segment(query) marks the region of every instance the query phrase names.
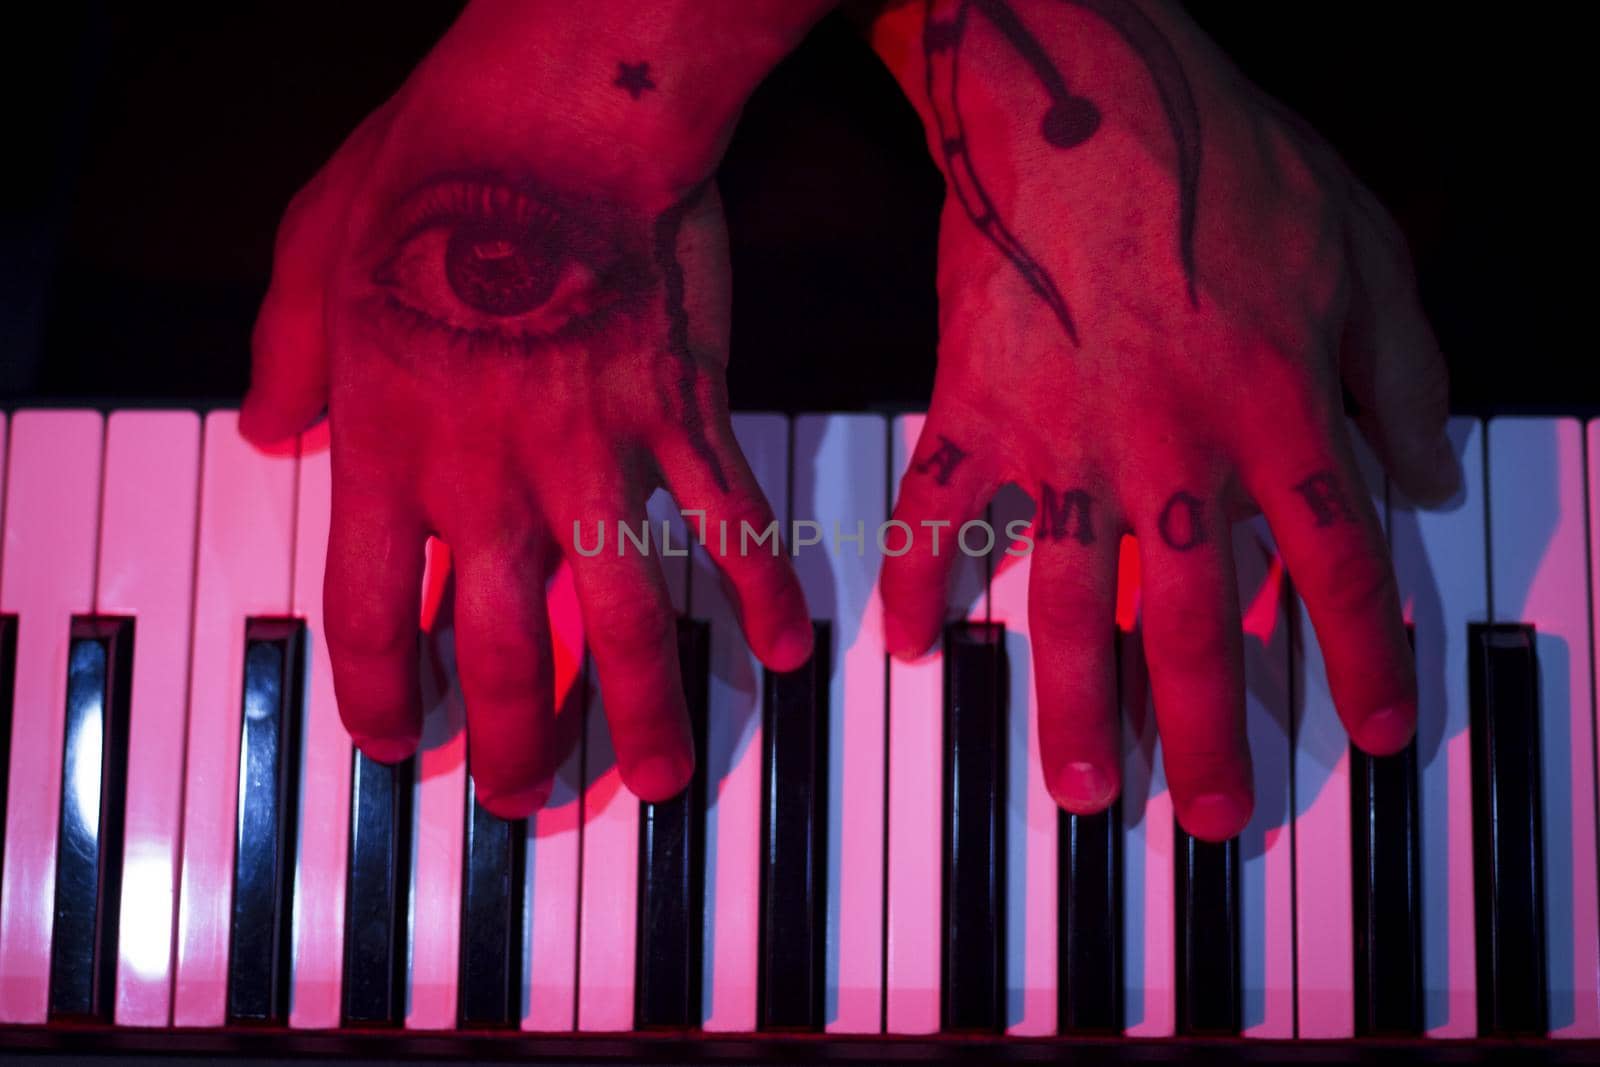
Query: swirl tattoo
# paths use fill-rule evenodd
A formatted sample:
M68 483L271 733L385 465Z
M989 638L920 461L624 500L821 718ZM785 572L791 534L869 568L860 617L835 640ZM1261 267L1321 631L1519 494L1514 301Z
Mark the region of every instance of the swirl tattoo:
M1053 147L1066 151L1087 142L1099 128L1102 113L1092 101L1071 91L1062 70L1004 0L956 0L954 13L944 18L934 14L938 0L925 0L924 46L927 92L950 185L972 223L1013 265L1041 301L1045 302L1074 346L1081 343L1069 309L1053 277L1001 219L973 161L959 102L960 48L973 14L982 15L1030 68L1051 101L1040 126L1040 136ZM1177 150L1179 185L1179 253L1192 306L1199 306L1195 280L1194 236L1200 165L1201 133L1198 110L1179 58L1162 31L1131 0L1059 0L1088 12L1108 24L1141 59L1155 84Z

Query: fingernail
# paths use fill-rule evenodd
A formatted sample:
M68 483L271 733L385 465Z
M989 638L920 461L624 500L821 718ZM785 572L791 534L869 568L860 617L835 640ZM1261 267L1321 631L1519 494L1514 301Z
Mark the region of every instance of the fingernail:
M901 620L898 616L886 613L884 625L885 647L889 654L898 660L909 661L920 658L929 646L929 642L920 639L910 626Z
M1053 794L1060 805L1073 814L1094 814L1104 809L1111 799L1112 784L1108 776L1092 763L1077 760L1066 765L1055 776Z
M410 757L416 750L419 741L418 737L383 737L353 736L352 739L361 752L370 759L383 764L393 764L401 762Z
M1248 822L1254 804L1250 800L1226 793L1208 793L1191 800L1180 812L1180 820L1186 832L1195 837L1214 842L1224 841L1238 834Z
M693 774L693 764L668 755L654 755L641 760L626 777L628 787L640 799L653 804L670 799L683 789Z
M499 818L510 821L527 818L543 807L552 792L553 783L547 782L531 788L504 792L482 791L481 786L477 794L477 801L485 810Z
M1358 725L1356 741L1359 747L1373 755L1388 755L1399 751L1407 745L1413 735L1416 715L1415 709L1403 704L1383 709L1367 717Z
M776 641L772 652L774 669L780 672L796 670L811 657L813 649L813 636L811 628L809 624L803 627L796 627L780 634Z

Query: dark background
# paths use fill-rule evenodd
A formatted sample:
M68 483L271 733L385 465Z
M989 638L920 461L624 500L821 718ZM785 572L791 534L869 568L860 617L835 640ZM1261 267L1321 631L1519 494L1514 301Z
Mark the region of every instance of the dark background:
M390 94L460 8L453 2L234 0L196 7L103 0L18 7L11 23L5 180L12 187L0 209L0 399L16 404L78 398L139 402L236 400L247 382L249 329L268 276L273 230L284 204L361 118ZM1582 159L1594 125L1584 76L1590 44L1550 11L1370 0L1318 4L1272 0L1195 0L1185 5L1255 79L1319 126L1398 216L1412 243L1425 301L1451 361L1457 410L1591 410L1599 395L1583 386L1593 347L1579 331L1594 271L1586 228L1593 192ZM923 405L932 379L935 327L933 268L941 183L927 158L916 117L846 22L830 17L751 99L720 176L732 236L736 291L731 386L735 407L793 410Z

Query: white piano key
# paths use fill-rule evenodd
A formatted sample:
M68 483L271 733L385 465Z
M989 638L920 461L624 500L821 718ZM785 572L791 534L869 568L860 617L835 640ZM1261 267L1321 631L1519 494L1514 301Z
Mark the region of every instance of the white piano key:
M1005 530L1010 522L1031 519L1035 504L1019 489L1007 487L991 506L989 517L998 541L991 555L987 607L989 620L1005 626L1008 671L1006 821L1006 1033L1021 1036L1053 1035L1057 1030L1058 964L1058 809L1045 784L1039 749L1038 707L1028 610L1031 555L1007 556Z
M937 648L914 663L889 661L887 866L885 959L885 1015L889 1033L922 1034L938 1032L941 1024L942 947L946 936L942 914L943 760L943 653ZM987 613L987 561L962 556L950 585L949 617L985 620ZM891 424L891 486L897 493L924 425L924 415L914 414L896 417ZM954 550L954 531L940 530L940 551ZM886 542L893 552L903 544L904 531L890 530ZM926 539L933 531L917 528L912 535Z
M623 1031L633 1029L637 930L638 871L640 803L622 782L591 658L585 663L584 786L578 950L577 1029L584 1031ZM688 558L664 555L652 546L652 552L661 564L675 611L684 613L688 604ZM647 504L655 545L661 521L671 521L677 509L664 491L658 491ZM684 544L681 531L675 535L674 546Z
M1585 527L1586 523L1583 428L1576 419L1514 418L1491 420L1486 435L1492 621L1532 623L1536 628L1541 712L1540 732L1547 974L1550 1036L1564 1038L1600 1037L1600 901L1596 885L1595 745Z
M936 1033L940 1026L942 915L942 657L936 653L914 663L890 661L888 746L889 752L886 924L886 1019L888 1032L902 1034ZM896 487L907 470L924 422L923 415L905 415L892 422L893 472Z
M1123 783L1121 795L1123 830L1123 899L1122 903L1124 1032L1131 1037L1172 1037L1176 1027L1174 812L1162 765L1163 758L1143 655L1141 632L1121 630L1121 710L1123 725ZM1135 565L1128 562L1134 539L1123 539L1119 581L1126 582L1138 574ZM1119 606L1119 627L1127 617ZM1119 587L1119 602L1125 597Z
M207 416L204 431L187 747L185 768L184 825L173 1010L175 1026L220 1027L225 1020L236 817L246 617L289 615L297 455L264 455L238 436L236 411L216 411Z
M201 427L198 415L185 411L122 411L108 419L95 610L135 618L128 769L114 1020L122 1026L166 1026L171 1010L173 924L178 887L178 864L190 656L194 546L199 490Z
M721 552L721 531L713 526L705 530L707 549L694 552L689 614L710 623L706 813L702 994L703 1028L715 1032L751 1032L757 1028L761 851L762 719L763 668L747 645L715 568L714 557ZM789 424L782 415L735 415L734 434L779 522L782 546L788 546ZM728 553L740 552L739 530L728 529ZM771 544L750 547L750 552L770 551Z
M331 488L328 428L325 422L301 437L291 613L305 621L308 633L304 713L302 730L299 820L292 926L293 963L290 1026L296 1028L334 1028L340 1024L352 753L351 743L338 714L323 623L322 596L329 523Z
M587 696L584 689L582 621L570 568L563 564L549 583L547 593L554 660L555 704L558 721L573 720L573 746L557 773L549 801L527 822L525 929L529 947L524 955L524 996L521 1028L526 1031L570 1031L575 1023L581 845L579 801L583 770L582 720Z
M875 1033L881 1029L883 1013L884 854L885 654L877 581L882 555L876 534L887 516L887 427L881 418L868 415L804 416L795 423L791 520L817 523L822 542L799 550L794 561L813 618L831 623L828 748L826 948L824 966L824 1020L828 1033Z
M442 542L430 538L426 550L421 677L424 700L424 719L413 787L412 871L408 899L408 1000L405 1021L406 1029L434 1030L455 1028L457 1017L461 900L466 812L466 746L465 711L455 661L453 614L449 606L438 603L449 588L450 552Z
M1297 650L1295 736L1292 774L1296 839L1301 845L1295 850L1297 991L1300 1038L1346 1038L1354 1035L1354 931L1349 739L1331 696L1323 656L1305 604L1296 597ZM1385 481L1374 458L1352 425L1349 430L1359 466L1381 522L1387 514Z
M1476 957L1467 641L1468 625L1488 619L1482 424L1460 417L1450 421L1449 433L1461 460L1463 491L1441 510L1419 510L1396 493L1391 501L1389 539L1406 619L1413 626L1418 675L1418 745L1421 872L1424 1031L1434 1038L1468 1038L1477 1034Z
M1294 947L1290 767L1290 619L1292 608L1284 568L1264 520L1234 526L1233 545L1243 624L1247 734L1253 761L1255 806L1252 818L1240 836L1241 1008L1242 1034L1247 1037L1284 1039L1294 1037Z
M98 413L86 411L22 411L12 418L4 533L5 553L0 579L0 611L16 615L18 631L3 874L0 890L0 1023L43 1023L47 1014L70 624L73 615L92 613L101 482L103 420Z

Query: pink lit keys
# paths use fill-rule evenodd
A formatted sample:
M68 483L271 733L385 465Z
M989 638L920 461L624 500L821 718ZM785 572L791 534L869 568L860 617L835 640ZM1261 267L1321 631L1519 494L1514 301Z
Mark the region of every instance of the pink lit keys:
M198 415L185 411L122 411L108 418L97 586L97 613L135 618L130 728L115 1015L120 1025L160 1027L168 1024L171 1004L173 921L176 909L190 647L194 552L200 468L201 424Z
M246 621L251 616L288 616L292 609L290 575L294 538L296 455L264 455L238 436L236 412L219 410L206 417L203 442L193 641L191 648L189 728L185 772L185 808L173 1008L175 1026L222 1026L226 1008Z
M17 616L17 646L3 876L0 892L0 1022L43 1023L47 1015L67 671L72 616L92 613L101 479L103 419L89 411L22 411L12 419L5 514L3 567L0 571L0 611Z
M705 549L695 551L690 587L690 615L710 623L710 674L707 692L705 906L703 922L702 1005L704 1029L716 1032L749 1032L757 1029L757 1000L761 865L762 714L763 668L748 647L715 567L715 556L724 550L720 528L707 528ZM788 515L789 423L782 415L740 414L733 419L735 436L781 527ZM729 528L726 552L743 552L740 530ZM774 545L750 541L748 552L772 552Z
M1489 421L1486 438L1492 621L1531 624L1535 627L1540 711L1539 736L1543 798L1543 879L1549 1035L1560 1038L1600 1037L1600 904L1596 888L1595 744L1585 526L1583 428L1576 419L1508 418Z

